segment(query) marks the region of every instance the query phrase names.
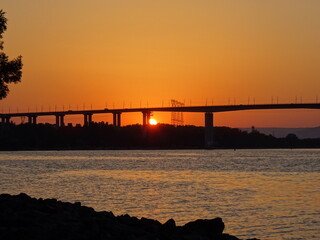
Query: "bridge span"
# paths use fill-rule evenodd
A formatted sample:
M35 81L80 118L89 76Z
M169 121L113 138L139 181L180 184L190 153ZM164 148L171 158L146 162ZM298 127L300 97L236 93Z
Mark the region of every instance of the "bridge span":
M18 117L24 117L28 118L28 123L33 124L37 124L37 118L43 116L52 116L56 118L56 127L64 127L64 117L67 115L83 115L84 119L84 126L89 126L92 122L92 116L95 114L113 114L113 125L117 127L121 127L121 114L126 113L138 112L142 113L142 125L147 127L152 112L195 112L204 113L205 119L205 145L209 148L213 147L214 142L213 135L213 130L214 122L213 113L236 111L253 110L261 110L284 109L320 109L320 103L293 103L289 104L269 104L225 105L199 106L166 107L134 108L112 109L107 108L98 110L77 110L38 112L5 113L0 114L1 123L9 123L11 118Z

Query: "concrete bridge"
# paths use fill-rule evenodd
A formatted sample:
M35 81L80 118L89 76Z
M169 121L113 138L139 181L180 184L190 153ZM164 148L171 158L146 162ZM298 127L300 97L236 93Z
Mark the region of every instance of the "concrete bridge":
M273 104L233 105L198 106L169 107L132 108L115 109L87 110L79 110L75 111L71 110L65 111L34 112L20 113L4 113L0 114L1 123L9 123L11 118L18 117L27 117L30 124L37 124L37 118L43 116L52 116L56 118L56 127L64 127L64 117L67 115L83 115L84 119L84 126L89 126L92 122L92 118L93 114L113 114L113 125L117 127L121 127L121 116L123 113L138 112L142 113L142 125L147 127L152 112L195 112L204 113L205 133L205 145L209 148L213 147L213 132L214 120L213 113L234 111L255 110L286 109L320 109L320 103L294 103L290 104Z

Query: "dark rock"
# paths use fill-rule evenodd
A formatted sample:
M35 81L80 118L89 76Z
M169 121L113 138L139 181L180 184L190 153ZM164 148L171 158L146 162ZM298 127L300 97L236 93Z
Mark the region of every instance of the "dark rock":
M31 197L24 193L20 193L18 196L18 198L22 200L23 198L23 200L27 200L31 199Z
M151 219L149 219L142 217L140 221L142 226L146 231L151 232L159 232L162 226L162 225L159 221Z
M102 219L103 217L110 218L114 218L115 217L113 213L114 212L109 211L111 212L104 211L100 211L102 212L96 212L97 216L100 216Z
M174 219L169 219L166 223L162 224L158 221L153 219L130 217L128 214L115 217L112 212L97 212L92 208L83 206L77 202L73 204L59 201L56 199L38 199L32 198L23 193L13 196L6 194L0 194L0 240L12 240L38 240L42 239L53 240L85 240L89 239L102 240L170 240L240 240L237 238L227 234L223 234L224 224L221 218L209 220L198 220L188 223L182 227L176 225Z
M174 220L175 219L169 219L168 221L163 224L163 229L168 231L172 231L173 230L176 228L176 224Z
M222 240L240 240L240 239L234 236L227 234L222 234L221 239Z
M193 222L190 222L186 224L182 227L184 233L192 233L209 237L211 239L215 239L221 237L222 234L225 226L221 218L216 218L211 220L201 219L197 220Z

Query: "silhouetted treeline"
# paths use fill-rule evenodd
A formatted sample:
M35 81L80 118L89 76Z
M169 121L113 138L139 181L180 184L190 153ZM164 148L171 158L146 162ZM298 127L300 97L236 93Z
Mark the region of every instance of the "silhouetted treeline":
M68 126L59 128L50 124L39 124L35 125L27 124L23 124L17 125L0 123L0 150L33 150L68 149L183 149L204 148L204 128L195 126L180 126L176 127L172 125L161 124L144 128L140 125L133 125L122 127L116 127L102 123L94 123L90 126L85 127L77 126L76 127ZM314 139L298 139L293 133L284 138L276 138L270 135L266 135L254 130L250 132L242 131L238 129L225 127L215 127L214 132L215 148L315 148L320 148L320 138Z

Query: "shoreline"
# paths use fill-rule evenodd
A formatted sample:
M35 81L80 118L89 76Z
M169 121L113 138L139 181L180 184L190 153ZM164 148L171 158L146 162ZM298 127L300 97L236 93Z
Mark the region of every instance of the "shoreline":
M122 127L116 127L100 123L94 123L90 126L86 127L73 127L69 126L58 128L52 125L45 124L33 125L27 124L17 125L11 124L4 126L0 124L0 150L86 150L109 149L113 150L118 149L137 149L141 150L154 149L254 149L263 149L276 148L280 149L293 148L320 148L320 138L305 139L300 139L294 134L289 134L284 138L279 138L261 133L254 129L250 132L240 130L240 129L224 127L214 127L210 136L212 138L209 143L205 138L205 130L203 127L191 126L185 126L161 125L147 129L140 125L133 125Z
M120 240L125 239L148 240L146 239L171 240L241 240L236 237L223 232L225 226L221 218L207 219L199 219L188 223L182 226L177 226L174 220L170 219L163 224L156 220L144 218L139 219L128 215L128 214L116 216L111 212L104 211L98 212L90 207L82 206L80 202L73 203L60 201L56 199L40 199L33 198L24 193L18 195L0 194L0 239L24 239L26 240L31 239L35 240L40 239L96 239ZM255 237L247 240L258 240Z

